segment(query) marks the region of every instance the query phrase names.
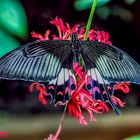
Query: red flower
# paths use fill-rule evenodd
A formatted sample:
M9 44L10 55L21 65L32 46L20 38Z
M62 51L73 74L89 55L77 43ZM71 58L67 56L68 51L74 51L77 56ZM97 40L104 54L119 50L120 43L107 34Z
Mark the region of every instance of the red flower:
M124 94L125 93L129 93L130 91L129 87L130 83L120 83L114 86L114 90L122 90Z
M45 87L40 85L39 83L32 83L30 86L30 90L31 94L33 91L33 87L36 86L36 88L39 92L39 97L38 98L39 100L42 104L47 105L47 100L46 102L45 95L46 97L50 95L48 94L47 93Z
M104 44L112 45L112 44L109 40L109 34L108 33L104 31L100 31L90 30L88 34L88 39L92 41L96 41L94 40L101 42L106 43Z
M45 33L44 37L40 34L35 33L34 31L32 32L31 33L32 37L40 40L49 40L50 29L49 31L48 29Z
M81 108L81 107L85 109L88 113L90 117L90 121L93 122L91 121L96 121L93 115L93 112L98 114L103 112L105 111L109 111L109 109L105 103L104 103L100 100L94 100L94 99L89 91L86 90L82 87L84 86L86 82L85 78L86 74L85 72L82 72L82 67L79 67L78 63L74 63L74 67L75 75L79 77L80 79L81 80L77 81L77 86L75 90L71 93L71 97L70 101L68 105L68 110L70 115L79 119L80 124L85 125L87 125L88 124L85 118L82 113Z
M113 95L111 96L112 98L112 100L115 104L116 106L117 104L121 107L125 107L124 106L125 103L123 102L118 98Z
M64 23L61 18L56 17L54 20L50 21L50 23L56 26L58 31L58 35L52 35L53 39L56 40L69 40L71 39L70 36L73 32L76 32L78 36L78 39L83 40L84 40L84 38L85 30L83 28L79 29L80 25L81 24L78 24L71 28L69 24L68 23ZM113 44L109 41L109 34L107 32L103 31L97 31L92 29L92 30L89 31L88 38L89 40L94 41L94 40L105 43L109 45ZM36 38L40 40L49 40L50 30L47 30L44 36L44 37L40 34L34 32L34 30L31 34L33 38Z

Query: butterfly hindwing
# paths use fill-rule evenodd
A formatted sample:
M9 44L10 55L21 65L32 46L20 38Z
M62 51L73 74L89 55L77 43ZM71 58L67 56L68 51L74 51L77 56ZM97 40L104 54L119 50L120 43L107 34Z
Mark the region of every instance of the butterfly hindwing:
M110 46L100 42L94 41L95 42L87 41L83 41L81 46L82 48L82 52L83 58L86 58L87 63L85 63L86 67L89 67L88 69L90 68L88 62L89 63L90 63L95 67L97 68L103 78L111 83L122 82L129 82L136 83L140 84L140 65L132 58L127 54L121 50L113 46Z
M8 79L12 80L16 79L19 80L32 81L43 82L47 82L57 77L63 66L63 65L67 59L68 59L71 52L70 51L69 42L67 41L55 41L49 40L51 41L40 41L33 43L28 44L23 46L23 47L16 49L12 51L0 59L0 78L3 79Z
M70 95L71 91L75 89L75 88L72 87L76 87L76 81L75 76L72 70L67 68L62 68L60 72L57 77L49 82L48 83L46 87L46 91L51 95L52 99L52 101L54 104L61 103L63 104L64 103L70 99Z

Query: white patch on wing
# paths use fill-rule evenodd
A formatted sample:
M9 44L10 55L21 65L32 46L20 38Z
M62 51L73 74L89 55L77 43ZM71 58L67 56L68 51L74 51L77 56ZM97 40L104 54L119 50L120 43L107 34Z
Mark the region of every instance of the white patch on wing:
M89 69L87 72L87 76L91 76L90 71Z
M93 68L89 71L91 72L91 76L93 80L97 81L97 77L95 73L95 69Z
M58 76L57 86L58 85L63 85L64 83L64 70L63 67Z
M59 74L56 78L51 80L49 83L49 85L53 84L54 85L58 84L56 85L62 85L66 83L64 82L67 82L69 80L70 76L73 77L74 81L75 84L76 82L76 80L74 75L71 71L71 70L66 68L62 68L62 69Z
M95 71L97 79L99 83L100 84L104 84L106 82L104 81L103 80L103 79L98 70L95 68Z
M97 78L96 77L94 68L93 68L91 69L90 69L87 71L86 78L89 77L90 77L94 80L97 81Z
M49 82L49 85L54 84L52 85L56 85L57 79L57 78L54 79Z
M52 85L57 85L55 84L59 85L63 85L64 83L64 69L62 68L59 74L56 78L51 80L49 83L49 85L54 84Z
M68 69L64 68L65 80L65 82L69 80L69 73Z
M92 68L88 70L87 73L86 77L91 76L92 79L96 81L98 81L99 84L105 84L103 83L107 84L109 83L105 80L103 78L99 72L96 68Z
M73 77L74 83L76 86L76 80L75 76L69 68L69 76Z

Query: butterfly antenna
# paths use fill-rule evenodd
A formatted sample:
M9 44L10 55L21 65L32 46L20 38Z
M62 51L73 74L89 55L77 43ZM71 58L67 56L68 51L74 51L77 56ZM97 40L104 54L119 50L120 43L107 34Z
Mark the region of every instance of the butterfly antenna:
M86 26L82 26L84 27L80 27L79 30L84 29L86 29ZM81 26L81 25L80 24L80 26Z
M99 25L98 24L94 24L94 29L98 31L102 30L101 29Z
M85 29L86 27L85 25L83 28L81 24L78 28L79 29L75 32L78 33L81 29Z
M50 16L48 17L52 20L53 20L55 19Z

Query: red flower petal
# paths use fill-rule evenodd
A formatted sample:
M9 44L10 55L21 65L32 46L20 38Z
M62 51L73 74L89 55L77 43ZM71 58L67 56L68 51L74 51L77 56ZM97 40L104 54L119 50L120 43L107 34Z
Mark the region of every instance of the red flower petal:
M120 83L114 86L114 90L122 90L124 94L125 93L129 93L130 91L129 87L130 83Z
M33 89L34 85L39 92L39 97L38 98L41 103L45 105L48 103L45 98L44 96L48 96L48 95L44 86L42 86L38 83L32 83L30 86L30 92L33 92Z

